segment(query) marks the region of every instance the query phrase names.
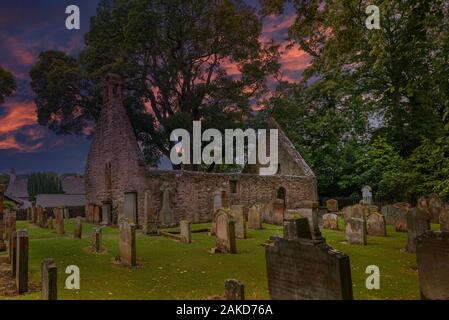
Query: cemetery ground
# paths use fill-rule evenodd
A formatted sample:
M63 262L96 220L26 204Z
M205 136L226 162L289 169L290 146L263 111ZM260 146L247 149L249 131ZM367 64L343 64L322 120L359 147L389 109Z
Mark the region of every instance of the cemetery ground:
M119 253L118 242L118 228L104 228L102 244L107 250L102 254L95 254L90 252L92 225L83 224L83 239L73 239L74 219L66 222L66 236L57 236L54 230L43 229L26 222L17 222L17 229L28 229L30 239L29 274L34 292L21 296L6 297L0 295L0 299L40 299L40 264L44 258L54 258L58 268L58 299L101 299L208 299L223 295L225 279L234 278L245 283L246 299L269 299L268 295L264 243L272 235L282 236L282 227L265 224L263 230L248 230L248 239L237 241L238 254L213 254L208 251L215 246L215 238L205 233L192 233L192 244L184 244L169 238L157 236L147 236L137 231L137 267L131 269L114 262ZM405 252L404 248L407 240L407 234L394 232L392 227L388 225L388 237L368 237L368 246L356 246L345 243L345 234L341 231L321 230L329 245L349 255L351 264L354 299L419 299L419 286L415 255ZM66 277L65 268L70 265L75 265L80 268L81 278L81 290L65 290L64 286ZM368 290L365 286L366 275L365 270L368 265L378 265L381 273L381 290ZM192 231L209 228L211 224L197 224L192 226ZM0 253L0 259L5 259L6 253ZM340 219L340 230L343 230L343 221Z

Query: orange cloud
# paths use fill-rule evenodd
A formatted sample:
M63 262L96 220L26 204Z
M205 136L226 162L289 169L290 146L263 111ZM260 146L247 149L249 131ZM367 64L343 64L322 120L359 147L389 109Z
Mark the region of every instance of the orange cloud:
M33 145L29 145L21 143L16 140L15 136L11 135L7 135L7 136L3 138L0 135L0 150L13 150L21 152L35 152L39 150L43 147L43 143L38 143Z
M7 134L12 132L17 131L26 126L35 125L37 122L36 107L34 102L28 101L29 102L15 103L9 103L5 104L6 112L6 116L0 116L0 134Z

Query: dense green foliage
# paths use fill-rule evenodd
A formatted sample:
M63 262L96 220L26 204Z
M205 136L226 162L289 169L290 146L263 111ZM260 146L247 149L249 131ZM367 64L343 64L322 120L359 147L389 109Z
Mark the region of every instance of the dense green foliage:
M255 10L240 0L222 0L218 1L200 0L191 1L179 0L160 1L156 0L102 0L98 7L96 16L92 18L90 31L85 36L87 48L76 59L62 52L48 51L41 54L38 61L31 70L32 87L37 96L38 119L40 123L59 133L82 133L84 128L97 119L102 102L102 83L107 73L119 73L124 79L124 102L138 138L150 163L156 163L162 154L168 156L173 143L169 141L170 133L179 127L192 131L192 121L201 119L204 130L210 127L219 129L241 127L244 119L251 115L250 102L267 92L266 77L278 73L278 47L271 42L261 43L262 23Z
M387 199L414 199L420 195L438 192L441 196L448 197L448 128L446 128L449 104L449 71L447 62L449 55L449 10L444 1L408 0L385 0L376 2L380 9L380 30L368 30L365 26L366 14L365 9L372 1L344 0L321 1L317 0L265 0L265 13L280 13L288 1L296 10L296 20L290 29L290 39L311 55L311 64L304 73L304 79L299 84L289 85L282 84L271 104L277 119L284 125L288 134L310 163L318 177L320 194L328 196L347 195L358 192L363 185L370 184L378 196Z
M39 194L64 194L59 176L55 173L47 172L44 173L33 173L28 176L28 190L29 196L31 200L35 200L36 196Z
M5 97L9 96L13 93L16 88L16 85L14 77L12 74L0 66L0 104L4 102Z

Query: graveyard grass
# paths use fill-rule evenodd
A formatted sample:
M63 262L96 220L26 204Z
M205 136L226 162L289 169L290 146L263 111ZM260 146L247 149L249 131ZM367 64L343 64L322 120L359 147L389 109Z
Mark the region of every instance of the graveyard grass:
M242 281L245 285L246 299L268 299L264 248L262 244L272 235L282 235L281 227L265 225L263 231L248 230L249 239L237 241L238 254L212 254L208 251L215 245L215 237L211 237L204 233L192 233L193 244L184 244L164 237L146 236L137 231L137 249L138 267L130 269L115 263L115 258L118 254L118 229L108 228L103 229L103 244L108 251L104 254L94 254L85 249L90 246L92 225L83 224L83 240L73 239L74 219L66 223L66 236L57 236L54 230L41 229L27 222L17 222L17 229L28 228L30 239L30 251L29 262L30 280L36 284L40 285L40 263L45 258L55 258L58 268L58 299L206 299L223 294L225 279L234 278ZM329 245L349 255L351 263L354 299L419 299L418 277L415 256L404 251L407 237L406 233L397 233L389 226L387 238L375 237L368 237L368 246L364 247L345 244L344 232L324 230L322 232ZM77 265L81 272L81 290L65 290L64 286L66 277L65 268L70 265ZM366 290L365 283L367 276L365 270L368 265L377 265L381 272L381 290ZM40 292L33 292L18 299L40 299ZM205 229L210 224L192 225L192 230ZM339 227L343 227L342 220Z

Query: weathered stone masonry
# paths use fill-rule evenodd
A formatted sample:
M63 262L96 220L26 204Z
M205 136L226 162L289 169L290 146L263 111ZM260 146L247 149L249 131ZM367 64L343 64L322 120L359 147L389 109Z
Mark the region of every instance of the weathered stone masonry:
M88 204L100 206L104 203L111 203L115 216L119 207L123 207L124 193L135 193L137 198L137 221L140 225L145 219L145 193L148 194L148 202L157 214L162 210L163 188L170 188L170 207L173 211L174 221L187 220L195 222L212 221L214 196L218 192L222 192L224 205L228 207L235 204L243 205L247 209L254 204L270 202L278 198L280 194L285 198L286 208L295 208L302 200L317 200L316 179L313 173L280 129L279 134L280 174L272 176L262 176L257 174L257 168L246 168L242 174L230 174L181 171L164 171L147 168L122 101L120 80L117 76L109 75L104 96L105 102L94 135L86 166L86 191ZM160 217L151 217L160 221Z

